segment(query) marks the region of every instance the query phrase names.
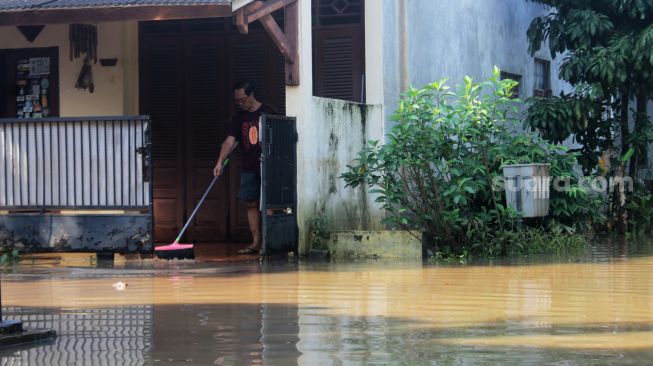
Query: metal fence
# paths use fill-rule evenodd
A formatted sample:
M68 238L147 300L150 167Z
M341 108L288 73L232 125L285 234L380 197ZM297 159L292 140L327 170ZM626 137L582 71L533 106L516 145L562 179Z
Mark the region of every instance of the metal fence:
M149 153L150 149L149 136L150 120L148 116L122 116L114 117L47 118L43 119L0 119L0 209L147 209L151 201Z
M22 321L26 329L39 329L56 330L57 338L49 345L41 345L24 350L6 351L0 354L0 366L8 365L108 365L143 365L152 364L150 357L154 341L153 334L154 307L150 305L133 305L116 308L65 309L8 307L1 308L5 319Z

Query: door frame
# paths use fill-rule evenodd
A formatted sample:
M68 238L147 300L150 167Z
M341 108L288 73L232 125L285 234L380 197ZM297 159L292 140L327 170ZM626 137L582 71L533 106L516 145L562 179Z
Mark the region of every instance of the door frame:
M216 25L224 24L224 29L209 28L211 30L193 31L192 21L180 21L179 32L146 33L144 29L146 21L139 23L139 66L141 70L146 67L148 62L154 62L147 53L148 46L162 38L166 42L200 42L204 39L218 38L226 53L223 57L226 69L222 75L223 88L229 92L225 99L229 105L224 116L218 116L215 120L224 119L224 127L219 138L225 138L228 123L235 110L235 106L231 101L231 85L236 82L233 70L236 61L233 54L234 46L242 43L243 39L249 42L264 42L264 57L276 57L278 65L274 62L266 62L263 66L263 86L256 86L271 98L262 101L272 105L280 104L285 111L285 77L283 73L285 62L275 45L263 28L253 27L248 35L241 35L230 22L220 22L218 18ZM246 206L234 197L239 185L239 172L242 153L238 150L232 154L230 166L225 176L226 180L215 188L224 190L224 195L219 196L230 200L224 217L226 229L225 237L228 242L246 241L244 237L250 235L246 215ZM176 208L177 212L175 225L179 228L183 225L184 211L189 214L194 207L194 195L201 195L207 187L200 187L187 178L183 179L180 176L174 195L179 198ZM192 174L197 167L192 160L192 133L186 133L184 123L178 122L177 127L179 142L176 165L183 168L185 175ZM148 97L150 85L144 72L139 72L140 87L139 104L142 113L150 110ZM183 89L178 98L182 104L180 119L190 120L188 84L184 80ZM180 52L179 68L183 69L188 57L189 48L185 44ZM154 156L152 162L153 168L157 166L157 161ZM156 193L153 197L153 207L156 205ZM206 25L206 19L196 23ZM182 79L185 74L180 70L179 74ZM278 96L280 90L284 92L282 97ZM155 235L154 239L161 242ZM176 25L171 21L171 27ZM274 89L271 85L277 85ZM156 221L156 209L154 213Z

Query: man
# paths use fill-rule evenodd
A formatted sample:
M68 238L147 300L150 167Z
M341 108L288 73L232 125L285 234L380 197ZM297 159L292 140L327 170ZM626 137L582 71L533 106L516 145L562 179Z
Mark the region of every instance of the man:
M225 160L239 143L242 147L244 152L238 197L246 203L248 222L252 237L252 243L237 253L241 254L256 254L260 252L261 246L261 215L259 206L260 188L260 165L261 147L259 143L259 119L262 114L276 114L275 109L256 100L253 85L248 82L238 82L233 87L234 99L239 110L232 119L227 131L227 136L222 144L219 157L213 172L217 176L222 174Z

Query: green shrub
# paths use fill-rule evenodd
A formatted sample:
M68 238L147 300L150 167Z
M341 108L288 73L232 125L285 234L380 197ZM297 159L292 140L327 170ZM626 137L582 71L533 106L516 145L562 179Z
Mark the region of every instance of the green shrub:
M574 170L576 158L562 147L550 144L534 133L521 130L520 113L523 107L520 101L511 97L512 90L517 83L511 80L500 80L500 71L495 68L492 78L480 83L474 83L468 76L454 94L442 81L429 84L420 89L411 89L403 95L393 119L396 123L388 135L385 145L373 140L359 153L357 161L341 176L348 186L368 185L387 213L383 221L388 226L420 231L432 238L439 250L445 250L457 255L468 253L473 255L496 256L510 254L511 233L516 232L517 213L506 207L504 190L495 183L502 180L503 165L517 163L550 163L552 174L570 177L570 183L566 192L552 192L550 217L534 223L541 227L563 229L572 234L576 229L575 223L582 223L581 227L588 227L599 218L597 214L601 201L580 186Z
M653 233L653 194L640 185L637 185L633 193L628 196L625 207L627 211L628 216L629 230L631 234L648 234Z
M20 262L20 254L18 250L11 245L7 244L0 244L0 264L12 264Z

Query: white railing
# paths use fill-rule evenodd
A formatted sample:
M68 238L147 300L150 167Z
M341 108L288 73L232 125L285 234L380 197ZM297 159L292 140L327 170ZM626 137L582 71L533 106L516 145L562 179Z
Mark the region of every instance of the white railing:
M28 119L0 119L0 209L104 209L147 208L151 203L149 151L149 134L150 120L148 116L121 116L117 117L91 117Z

